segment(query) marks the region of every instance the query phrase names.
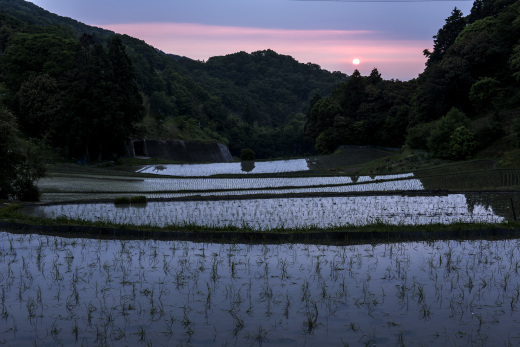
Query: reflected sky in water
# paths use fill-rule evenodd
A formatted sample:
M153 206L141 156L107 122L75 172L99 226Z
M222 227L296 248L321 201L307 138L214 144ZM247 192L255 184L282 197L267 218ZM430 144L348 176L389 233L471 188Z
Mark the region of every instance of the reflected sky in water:
M518 240L439 241L335 246L295 244L226 244L141 240L105 240L34 235L19 235L0 231L0 263L5 265L0 277L1 342L9 346L46 345L106 345L115 346L138 345L226 345L239 346L261 344L269 346L335 345L457 345L480 345L499 346L511 344L519 339L520 245Z

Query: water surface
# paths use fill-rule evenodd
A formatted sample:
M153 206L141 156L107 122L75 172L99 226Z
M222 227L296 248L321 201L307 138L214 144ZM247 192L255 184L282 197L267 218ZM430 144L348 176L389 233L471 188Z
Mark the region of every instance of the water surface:
M496 214L491 207L476 203L469 205L465 194L450 194L442 196L416 196L396 195L374 196L283 198L227 200L161 201L150 202L143 206L121 206L110 203L69 204L60 205L36 206L27 212L40 217L52 218L65 217L84 220L108 222L122 224L163 226L192 224L211 227L246 226L259 230L278 228L306 228L311 227L324 228L332 226L354 225L358 226L378 222L396 225L416 225L437 223L472 222L481 222L494 223L503 222L505 218Z
M231 345L301 346L306 345L415 345L497 346L515 344L520 337L520 305L520 245L519 240L442 241L336 246L291 244L273 245L218 244L173 241L105 240L14 234L0 231L0 263L5 264L0 277L0 313L1 325L0 342L9 346L52 345Z

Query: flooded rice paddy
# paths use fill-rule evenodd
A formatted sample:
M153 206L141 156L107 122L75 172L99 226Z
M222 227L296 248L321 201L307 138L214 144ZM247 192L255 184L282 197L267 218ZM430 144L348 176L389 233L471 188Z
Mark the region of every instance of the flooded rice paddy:
M450 194L443 196L409 196L397 195L301 198L283 198L227 200L163 201L149 202L145 205L131 206L121 206L110 203L88 203L35 206L27 210L30 214L40 217L51 218L65 217L96 222L106 222L135 225L149 225L162 227L181 225L198 225L212 227L224 227L228 226L247 227L258 230L266 230L276 228L307 228L312 227L323 228L350 225L358 226L379 222L396 225L414 225L438 223L471 222L495 223L504 221L504 217L496 215L492 208L477 204L470 206L464 194Z
M515 345L520 342L520 240L443 241L330 246L297 244L261 245L199 243L177 241L111 240L69 238L0 232L0 263L4 264L0 277L0 343L10 346L45 345L109 346L232 345L298 346L333 345L368 346L378 345L467 346L492 346Z
M209 176L223 174L253 174L276 173L296 172L309 170L308 159L294 159L292 160L264 161L265 162L246 162L242 163L238 162L228 163L191 164L174 164L156 165L146 166L137 172L165 175L180 176L190 176L194 177Z
M333 345L366 346L380 345L467 346L520 345L520 240L441 241L351 245L265 244L227 244L141 240L110 240L19 234L0 231L0 343L10 346L45 345L108 346L233 345L300 346ZM57 203L31 206L29 213L48 218L59 217L124 224L161 226L198 225L219 227L234 226L265 230L276 228L320 228L381 222L398 225L421 225L433 223L473 222L499 223L512 218L513 199L520 199L517 193L426 194L423 182L411 174L368 177L247 177L225 178L203 177L217 174L274 173L309 170L305 160L256 163L245 172L240 163L149 166L140 172L179 176L150 178L85 175L71 175L41 180L42 201ZM128 195L159 199L140 205L119 205L103 202L66 203L78 199L108 199Z
M198 178L194 179L178 178L144 178L110 177L104 176L95 178L89 177L70 177L48 178L41 179L38 183L39 188L45 192L52 191L81 192L133 192L137 193L144 192L159 192L202 191L252 189L265 189L291 187L318 187L322 186L359 185L368 184L372 182L385 183L375 189L395 190L406 187L413 189L423 189L421 182L413 178L413 174L401 174L399 175L366 176L354 177L341 176L325 177L301 177L281 178L277 177L259 178ZM368 190L365 187L352 188L352 190Z
M423 187L420 181L415 179L350 185L321 186L309 187L267 189L259 188L255 189L229 190L191 190L163 191L159 190L151 191L138 191L118 190L116 185L112 185L113 192L99 191L90 190L86 192L78 188L74 188L66 192L51 193L47 192L43 194L42 201L47 202L77 200L80 196L83 200L94 199L112 199L118 196L127 196L130 194L136 194L143 195L150 199L154 199L161 198L165 199L197 196L208 197L214 196L219 197L224 197L261 194L266 195L303 194L330 193L355 193L377 191L405 191L422 190Z

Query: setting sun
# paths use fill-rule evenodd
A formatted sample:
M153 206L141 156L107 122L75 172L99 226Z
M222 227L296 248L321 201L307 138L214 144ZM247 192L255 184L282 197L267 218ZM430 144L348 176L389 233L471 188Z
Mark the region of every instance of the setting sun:
M357 59L353 59L352 63L355 65L359 65L360 64L360 60L356 58Z

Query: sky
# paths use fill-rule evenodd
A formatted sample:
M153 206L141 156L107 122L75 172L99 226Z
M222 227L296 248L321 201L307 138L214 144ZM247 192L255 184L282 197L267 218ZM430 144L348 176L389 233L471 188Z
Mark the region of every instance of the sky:
M53 13L75 19L86 24L96 26L138 38L165 52L203 61L213 56L219 56L244 51L249 53L270 48L280 54L290 55L300 62L317 64L328 71L340 71L349 75L357 68L363 75L368 75L373 68L377 68L384 79L408 80L416 77L424 70L425 58L422 53L424 49L432 49L433 37L444 24L451 11L456 7L466 15L470 12L472 1L428 0L373 1L359 0L355 1L293 0L124 0L30 0L35 4ZM360 60L358 65L353 64L354 59Z

